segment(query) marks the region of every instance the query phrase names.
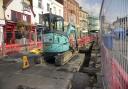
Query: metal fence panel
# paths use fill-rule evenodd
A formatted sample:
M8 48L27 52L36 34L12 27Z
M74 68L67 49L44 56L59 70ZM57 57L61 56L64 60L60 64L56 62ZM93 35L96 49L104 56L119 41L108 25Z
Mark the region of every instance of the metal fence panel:
M102 69L104 76L103 81L104 79L104 88L107 89L128 89L128 0L103 0L100 14L101 30L101 44L102 62Z

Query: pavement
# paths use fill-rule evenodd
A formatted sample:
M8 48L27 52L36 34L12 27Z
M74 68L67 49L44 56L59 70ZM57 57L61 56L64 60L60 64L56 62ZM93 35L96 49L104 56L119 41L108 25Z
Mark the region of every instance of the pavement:
M56 67L55 65L51 64L44 63L44 64L33 65L29 68L25 70L23 70L21 69L22 63L20 58L16 58L16 59L12 60L12 57L11 58L12 61L4 61L7 59L4 59L5 60L0 63L0 89L68 89L68 88L70 85L71 81L73 77L74 72L80 71L79 70L82 65L82 64L84 60L84 54L80 54L78 55L65 65L60 67ZM14 61L14 60L18 60L19 61Z
M29 87L31 89L31 88L38 89L68 89L66 88L70 82L71 79L73 75L72 73L68 73L60 71L56 71L52 68L48 68L45 66L40 65L40 66L38 65L23 71L24 70L19 70L12 73L6 74L5 73L2 77L1 75L0 85L0 89L18 89L17 87L21 86L20 85L24 87Z

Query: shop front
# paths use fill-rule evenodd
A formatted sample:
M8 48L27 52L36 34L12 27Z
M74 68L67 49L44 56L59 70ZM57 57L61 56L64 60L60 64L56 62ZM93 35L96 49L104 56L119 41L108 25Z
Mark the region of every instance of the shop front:
M8 21L8 23L7 21L5 26L4 24L4 38L5 50L5 54L11 54L19 52L28 49L26 50L32 49L35 45L36 47L36 27L33 25L29 24L26 22L12 22Z

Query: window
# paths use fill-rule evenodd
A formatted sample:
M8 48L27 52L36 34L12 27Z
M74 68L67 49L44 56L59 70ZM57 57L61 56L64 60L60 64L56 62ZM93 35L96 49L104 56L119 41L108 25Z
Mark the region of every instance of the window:
M63 22L62 18L58 17L57 17L53 19L52 27L50 28L53 28L55 30L59 30L63 31Z
M17 11L11 11L11 20L15 22L17 21L16 12Z
M56 7L53 7L53 13L56 14Z
M42 8L42 0L38 0L38 7L41 8Z
M39 24L42 24L42 14L39 14Z
M26 15L27 19L27 22L31 23L31 16L30 15Z
M6 40L5 38L6 44L13 44L14 43L13 36L14 35L12 31L7 31L6 34Z
M12 9L11 14L11 20L15 22L20 21L22 20L23 16L23 14L19 12L13 11Z
M17 39L21 39L22 37L22 35L20 31L15 31L15 38Z
M31 21L31 16L20 12L14 11L12 9L11 14L11 20L15 22L19 21L23 21L22 20L30 23Z
M47 11L50 11L50 5L51 4L47 3Z
M59 9L59 14L61 17L61 9Z
M42 39L42 35L41 30L43 30L39 28L37 31L37 41L41 41Z
M23 21L30 23L31 21L31 16L26 14L23 14Z
M56 24L56 29L58 30L62 30L63 29L63 25L62 21L57 21Z

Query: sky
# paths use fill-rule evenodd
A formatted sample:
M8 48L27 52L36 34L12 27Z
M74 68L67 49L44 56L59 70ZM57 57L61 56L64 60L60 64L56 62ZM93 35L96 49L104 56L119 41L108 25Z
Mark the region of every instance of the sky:
M84 10L88 12L90 14L95 16L99 16L99 14L101 6L102 0L77 0L80 4L80 6L82 6Z

